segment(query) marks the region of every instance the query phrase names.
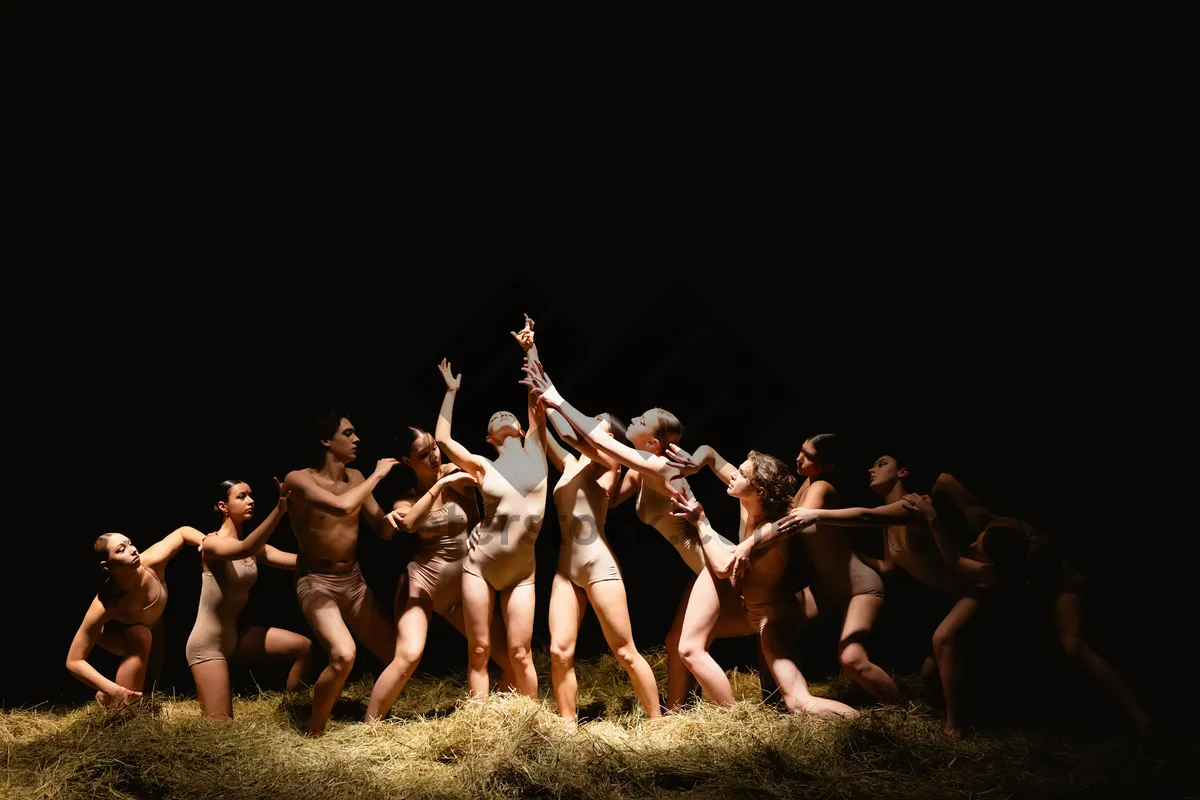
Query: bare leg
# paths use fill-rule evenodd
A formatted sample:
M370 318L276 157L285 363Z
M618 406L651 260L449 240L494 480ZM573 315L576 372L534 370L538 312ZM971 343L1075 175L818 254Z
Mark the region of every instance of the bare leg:
M153 634L150 629L142 625L134 625L123 628L113 625L112 629L103 631L97 642L104 649L122 658L113 681L121 686L137 691L143 691L150 654L153 648ZM97 703L104 707L110 707L112 698L103 692L97 690L96 697Z
M963 724L958 687L960 665L957 650L957 637L959 632L969 621L979 608L979 601L972 597L962 597L955 605L944 620L940 623L933 636L932 644L941 681L946 705L946 721L945 732L951 739L961 739L963 734Z
M584 591L562 574L555 572L549 611L549 624L551 639L551 679L556 704L561 717L572 720L576 719L577 697L577 679L573 665L573 661L579 628L587 606L588 598Z
M356 656L356 647L352 636L343 619L337 603L329 596L317 596L307 608L306 618L320 644L328 651L329 663L317 678L313 693L312 714L308 734L319 735L324 732L329 715L353 666Z
M677 612L666 638L668 695L667 700L667 711L672 712L680 709L695 686L694 678L679 654L679 643L688 599L695 581L693 578L686 588L681 598Z
M165 631L165 623L161 617L151 629L152 639L152 645L146 661L146 675L144 683L144 691L148 693L153 691L160 678L166 652Z
M636 694L650 719L661 717L657 685L653 671L635 647L624 584L623 580L607 580L593 583L588 587L587 596L592 602L606 639L616 658L630 677Z
M202 716L214 719L227 719L232 717L232 707L231 684L228 665L226 659L213 659L192 665L191 670L196 686Z
M487 668L491 647L490 634L494 603L494 590L485 580L464 570L462 577L462 598L465 629L468 646L468 667L467 682L468 694L471 699L484 700L488 697L489 683Z
M802 591L796 593L795 597L802 609L803 613L800 621L805 626L817 620L819 616L819 608L814 594L810 586L806 586Z
M880 702L895 703L900 701L900 693L892 678L882 669L870 661L863 641L870 632L883 604L883 598L873 595L864 594L851 597L846 612L839 647L839 662L854 681Z
M531 644L535 611L535 588L534 583L512 587L501 592L500 602L507 633L508 655L512 665L517 691L535 700L537 699L537 676L531 652Z
M515 681L506 648L491 651L490 660L501 669L501 675L497 683L497 691L515 691ZM450 609L442 616L448 622L460 633L466 638L466 627L463 609L461 604ZM502 615L493 614L490 631L490 641L507 642L507 635L503 620Z
M302 679L310 658L312 642L306 636L287 630L273 627L251 626L240 635L234 656L240 661L248 663L257 663L276 660L291 659L293 664L288 674L286 687L287 691L296 691L302 684Z
M368 588L355 608L345 621L351 632L366 646L368 650L386 666L393 661L397 642L396 627L383 616L374 600L373 593Z
M848 705L829 699L815 697L810 694L807 683L796 663L796 649L794 643L794 632L788 630L788 626L795 624L796 619L784 617L776 620L769 619L764 623L760 637L762 653L779 687L789 711L794 714L810 713L815 715L851 717L859 715L857 711Z
M1055 615L1061 647L1067 656L1076 660L1105 687L1108 692L1121 704L1131 718L1138 733L1145 734L1150 724L1150 717L1141 706L1130 689L1107 660L1092 650L1082 634L1082 603L1078 593L1065 593L1056 598Z
M432 599L424 589L414 589L414 593L408 596L406 604L397 621L397 634L394 658L377 677L369 700L365 720L370 721L383 718L394 704L419 662L425 648L432 611Z
M714 580L710 572L706 569L697 576L688 599L680 636L679 653L684 663L700 684L707 698L718 706L731 707L734 703L732 688L724 671L708 652L718 620L721 614L721 606Z

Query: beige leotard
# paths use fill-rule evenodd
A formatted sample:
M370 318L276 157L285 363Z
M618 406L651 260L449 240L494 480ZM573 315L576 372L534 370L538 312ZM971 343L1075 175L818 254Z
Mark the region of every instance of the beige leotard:
M586 456L576 460L574 473L563 473L554 489L554 501L558 514L562 536L557 571L582 588L599 581L622 580L622 574L605 536L605 524L609 501L609 494L594 478L595 464Z
M202 585L196 621L187 642L185 651L188 665L213 660L228 660L236 648L238 633L238 617L245 606L251 589L257 578L257 562L252 558L248 564L241 560L212 559L205 565L209 568L202 573Z

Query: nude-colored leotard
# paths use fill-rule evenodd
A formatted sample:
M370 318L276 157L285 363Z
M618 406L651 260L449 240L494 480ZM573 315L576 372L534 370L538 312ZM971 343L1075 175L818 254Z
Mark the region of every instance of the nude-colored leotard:
M213 660L228 660L236 648L238 632L238 618L248 599L250 591L257 578L257 562L252 559L249 564L239 560L225 560L213 559L202 574L202 586L196 621L187 642L185 651L188 665Z
M605 524L609 501L609 494L593 477L594 463L586 457L576 461L576 470L571 474L563 473L554 490L554 501L558 514L562 536L557 571L582 588L601 581L622 579L622 574L605 536Z
M478 526L478 541L468 554L463 570L484 579L497 591L534 583L536 568L534 545L544 516L548 479L544 472L537 483L526 486L512 486L492 463L487 463L480 489L484 502L484 515Z
M636 503L636 512L639 519L657 530L673 545L689 568L697 575L705 568L705 561L697 528L684 518L672 516L670 499L651 490L643 478L639 487ZM732 548L734 544L719 536L721 542L728 548Z
M431 598L433 611L443 615L460 603L462 595L461 574L466 553L465 534L468 524L468 518L460 504L451 501L425 515L416 530L420 540L417 550L407 567L410 597L414 587L424 590Z

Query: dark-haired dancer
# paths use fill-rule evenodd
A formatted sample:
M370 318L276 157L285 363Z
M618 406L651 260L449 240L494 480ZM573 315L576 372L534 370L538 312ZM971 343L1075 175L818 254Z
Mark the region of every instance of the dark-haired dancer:
M538 361L530 359L524 367L527 377L523 382L550 408L557 409L589 446L629 468L622 481L620 491L612 506L637 492L637 517L659 531L676 549L696 575L685 592L667 640L668 672L668 710L681 708L691 687L690 677L694 676L709 700L721 706L732 706L734 701L727 676L707 652L711 639L753 635L736 592L727 580L720 580L706 564L707 549L712 546L722 553L733 544L713 532L706 542L691 522L671 514L671 497L688 486L678 468L664 457L667 446L678 440L683 428L678 419L664 409L654 408L641 417L635 417L625 432L630 445L624 445L605 433L595 418L584 415L564 399L551 382Z
M735 577L750 625L759 634L763 655L789 710L795 714L810 713L826 716L856 716L858 712L843 703L813 696L797 664L799 653L795 637L796 629L805 618L805 610L787 585L787 549L783 540L777 546L760 550L753 557L751 569L743 576ZM796 482L782 462L772 456L751 451L741 466L735 467L714 452L714 471L728 487L727 494L738 499L740 506L739 542L750 540L754 531L779 519L786 514ZM676 514L692 521L708 541L720 542L700 505L693 497L677 494L672 499ZM710 547L705 548L711 564L730 562L730 553L720 554ZM710 617L706 624L714 624L715 618Z
M153 666L151 681L161 662L163 635L161 620L167 601L165 566L186 544L200 547L205 535L188 525L177 529L141 554L126 535L108 532L95 539L93 546L104 580L71 643L66 662L67 669L82 682L96 689L96 702L105 707L123 706L142 696L148 666ZM122 658L114 681L106 678L85 660L96 644Z
M934 650L947 702L946 733L953 738L962 737L963 721L957 686L961 670L957 648L958 635L982 603L1001 594L1014 592L1029 595L1053 608L1062 650L1098 679L1126 710L1139 733L1145 733L1151 719L1110 664L1090 648L1082 634L1081 575L1070 566L1058 545L1024 521L992 514L956 478L943 472L934 484L933 495L956 505L971 527L980 532L971 550L985 561L963 555L950 539L929 496L910 493L877 509L795 509L777 527L786 534L816 523L828 525L905 525L908 533L914 520L923 520L946 566L975 588L958 601L934 634ZM878 461L872 475L877 481L884 478Z
M391 458L380 459L373 474L365 479L359 471L347 466L356 459L358 437L351 422L337 412L315 421L309 432L309 444L321 446L320 467L291 471L285 479L284 490L289 493L291 519L298 545L296 593L300 608L321 645L329 652L329 663L315 682L309 735L320 735L356 659L355 636L382 662L389 665L394 658L395 638L393 627L381 614L356 560L360 513L365 513L382 538L392 538L395 529L370 493L397 462Z
M867 640L882 608L884 591L882 579L855 554L844 534L834 527L818 524L805 532L803 540L816 574L812 593L821 612L841 611L842 625L839 640L839 661L850 677L876 699L885 702L899 702L899 691L889 674L871 661L866 648ZM837 465L836 452L837 440L833 434L821 434L805 440L797 459L797 470L805 479L792 501L793 509L815 510L832 509L838 505L836 489L832 481L832 474ZM780 526L769 525L740 543L733 554L735 571L748 558L752 549L766 546L782 532Z
M311 640L300 634L279 628L254 625L239 629L238 620L256 580L259 563L278 568L296 570L296 555L279 550L265 543L287 510L287 494L276 480L279 497L275 508L253 532L242 539L242 528L253 516L255 506L250 485L236 480L227 480L220 485L215 510L222 520L220 529L204 538L202 548L202 585L196 621L186 646L187 661L196 684L202 715L211 718L229 718L233 715L231 687L228 660L235 657L247 662L290 658L293 662L287 678L286 690L295 691L300 687L311 649Z
M466 533L478 522L479 514L474 491L476 480L452 464L442 462L441 452L430 432L408 426L396 439L394 452L412 472L416 486L396 502L390 516L401 530L418 535L418 547L397 587L395 610L397 635L395 657L376 679L365 716L368 721L386 716L424 654L431 617L436 612L466 637L462 597L462 569L466 554ZM514 685L506 648L497 648L490 656L503 670L499 685L507 689ZM493 617L491 632L493 641L507 641L502 617Z
M934 484L933 496L955 504L978 535L972 549L987 559L986 565L962 556L939 525L932 526L939 548L947 562L989 587L981 594L984 601L998 594L1017 593L1036 598L1054 616L1060 648L1065 655L1093 676L1125 710L1139 734L1146 734L1152 721L1128 686L1108 661L1091 649L1083 634L1083 576L1071 566L1060 546L1052 539L1025 521L993 514L953 476L943 472ZM931 521L937 517L930 497L909 494L903 501L908 507ZM954 659L952 650L946 661Z
M549 458L561 475L553 493L560 524L561 540L557 569L554 577L549 612L551 640L551 677L558 714L569 721L576 719L577 681L573 663L578 633L590 601L607 642L618 661L629 676L638 699L651 720L661 716L657 685L653 671L635 646L623 576L604 532L609 505L620 489L621 465L617 460L593 447L557 410L549 409L545 414L559 436L580 453L576 458L547 431L546 441ZM626 444L625 426L612 414L601 414L593 418L596 434Z

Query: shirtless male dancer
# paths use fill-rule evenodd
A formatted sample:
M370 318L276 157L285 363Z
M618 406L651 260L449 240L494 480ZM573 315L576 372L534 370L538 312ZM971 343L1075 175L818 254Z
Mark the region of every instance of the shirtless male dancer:
M359 439L350 420L335 412L315 420L309 434L311 441L319 441L324 451L320 467L292 471L285 478L284 490L290 492L289 509L298 547L296 591L301 611L329 656L329 662L315 683L308 735L321 735L357 655L353 632L384 665L393 660L395 645L393 626L380 614L356 560L359 514L364 512L381 537L390 540L396 530L370 493L398 462L393 458L381 458L371 476L366 478L357 470L347 467L356 457Z

